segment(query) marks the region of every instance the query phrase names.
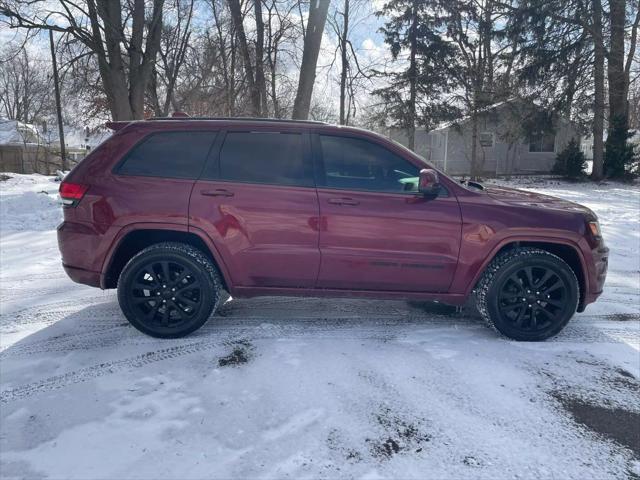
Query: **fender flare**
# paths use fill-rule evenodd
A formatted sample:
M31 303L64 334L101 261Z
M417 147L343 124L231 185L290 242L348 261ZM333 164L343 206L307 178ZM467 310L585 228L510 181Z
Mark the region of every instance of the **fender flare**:
M101 288L105 290L107 273L111 267L115 254L120 247L124 239L131 233L142 230L163 230L194 234L205 244L212 256L225 282L225 285L231 290L233 286L228 268L215 244L205 232L198 228L181 223L165 223L139 222L137 223L131 223L121 227L112 240L102 265L100 283Z
M465 296L470 295L474 287L477 283L490 263L504 247L510 244L524 242L539 243L549 243L569 247L576 253L580 262L582 272L575 272L577 276L583 280L584 284L585 292L589 292L589 271L581 248L578 243L566 238L551 237L547 236L514 235L503 238L494 246L474 275L472 279L465 288Z

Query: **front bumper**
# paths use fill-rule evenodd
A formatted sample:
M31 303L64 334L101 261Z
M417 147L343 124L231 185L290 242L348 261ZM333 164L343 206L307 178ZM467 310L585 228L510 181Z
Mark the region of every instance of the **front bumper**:
M604 245L601 245L591 251L592 255L592 271L589 280L589 287L580 303L578 310L580 312L584 311L587 305L596 301L603 291L608 269L609 248Z

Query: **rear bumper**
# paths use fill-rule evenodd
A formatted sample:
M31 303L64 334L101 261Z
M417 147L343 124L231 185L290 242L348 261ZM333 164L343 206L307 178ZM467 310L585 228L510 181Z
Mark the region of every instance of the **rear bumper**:
M101 273L69 266L63 263L63 267L68 276L75 282L81 284L87 285L100 288L101 286Z
M64 221L57 228L58 244L62 259L63 268L70 278L75 282L96 287L101 287L101 269L104 256L105 235L92 224L81 222Z

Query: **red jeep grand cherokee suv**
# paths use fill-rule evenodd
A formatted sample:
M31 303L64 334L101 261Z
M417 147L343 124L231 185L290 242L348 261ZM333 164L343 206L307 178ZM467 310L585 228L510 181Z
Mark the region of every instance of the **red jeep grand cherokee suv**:
M202 326L227 292L234 297L268 295L339 296L433 300L461 306L474 291L480 314L502 334L517 340L543 340L558 333L575 313L596 300L604 286L608 255L594 214L585 207L551 197L510 189L461 184L434 170L421 157L379 135L367 131L312 122L236 119L204 119L182 118L110 124L116 133L72 170L60 187L65 219L57 231L64 269L74 281L106 289L118 287L118 300L126 317L138 330L157 337L182 337Z

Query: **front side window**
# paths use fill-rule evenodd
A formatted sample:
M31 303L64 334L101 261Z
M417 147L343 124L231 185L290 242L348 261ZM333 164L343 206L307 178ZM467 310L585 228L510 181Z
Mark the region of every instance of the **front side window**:
M118 169L118 174L174 178L195 179L199 176L217 132L184 132L163 132L153 134L134 147L128 154Z
M220 168L219 175L221 180L291 186L314 186L313 171L310 162L305 161L303 138L299 133L258 132L229 132L226 136L220 154Z
M419 171L418 167L383 147L363 139L324 135L320 135L320 141L325 173L325 186L331 188L348 189L381 192L417 192Z

